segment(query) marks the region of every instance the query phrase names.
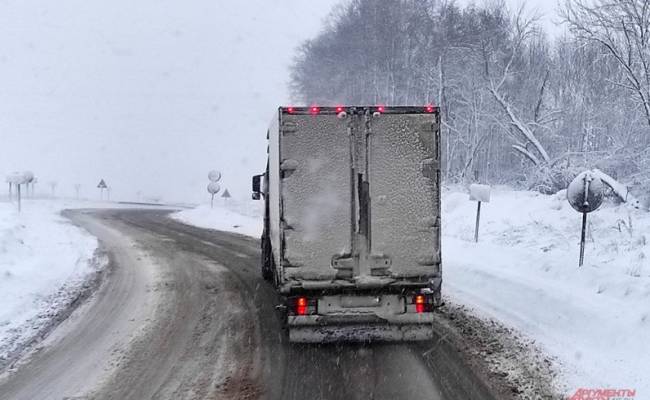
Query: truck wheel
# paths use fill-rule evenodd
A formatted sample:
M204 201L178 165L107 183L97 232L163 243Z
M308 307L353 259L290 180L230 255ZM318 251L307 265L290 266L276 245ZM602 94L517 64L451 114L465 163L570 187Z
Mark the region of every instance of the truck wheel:
M273 260L271 246L270 242L267 237L262 237L262 243L261 256L262 276L264 280L272 282L274 275Z

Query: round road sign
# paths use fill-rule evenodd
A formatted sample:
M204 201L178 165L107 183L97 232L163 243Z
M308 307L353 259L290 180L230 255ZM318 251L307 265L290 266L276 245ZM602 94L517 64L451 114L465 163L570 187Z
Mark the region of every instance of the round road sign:
M213 195L219 192L220 188L220 186L218 183L214 182L210 182L207 187L208 192Z
M588 213L597 209L602 203L604 195L604 188L601 179L595 176L589 171L585 171L577 176L569 185L567 189L567 198L572 207L579 212L584 213Z
M221 173L220 172L216 170L213 170L209 172L208 177L211 182L217 182L219 181L221 177Z

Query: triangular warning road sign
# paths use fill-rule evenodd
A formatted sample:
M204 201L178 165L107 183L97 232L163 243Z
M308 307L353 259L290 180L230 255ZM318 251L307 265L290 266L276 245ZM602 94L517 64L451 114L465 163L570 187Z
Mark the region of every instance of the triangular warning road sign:
M230 198L231 196L228 190L226 189L225 189L221 197L224 198Z
M98 188L103 189L107 188L107 186L104 180L105 179L101 179L97 187Z

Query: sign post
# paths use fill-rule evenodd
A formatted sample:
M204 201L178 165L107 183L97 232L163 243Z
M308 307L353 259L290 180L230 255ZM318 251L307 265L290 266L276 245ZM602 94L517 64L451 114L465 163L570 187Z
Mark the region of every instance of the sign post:
M481 201L478 201L477 204L477 210L475 226L475 231L474 240L477 244L479 235L480 217L481 205Z
M224 203L228 201L229 198L231 198L231 196L228 190L229 189L225 189L221 197L224 198Z
M107 188L107 184L105 182L102 178L97 186L100 190L100 201L104 200L103 199L103 190Z
M220 191L220 187L218 183L216 182L210 182L207 187L208 192L211 194L211 208L213 208L214 200L214 196Z
M217 183L221 178L221 174L218 170L213 170L208 173L208 178L210 182L207 187L208 192L211 194L211 209L213 208L214 202L214 196L219 192L220 188L219 184Z
M10 189L12 185L16 187L17 199L18 210L20 213L22 208L21 197L21 185L26 184L33 178L33 176L30 178L29 174L16 172L11 175L7 177L7 181L10 183ZM10 195L11 198L11 192Z
M582 222L580 248L579 267L583 266L585 249L587 218L587 214L599 208L602 203L604 194L602 181L590 171L585 171L577 176L569 185L567 189L567 199L572 207L577 211L582 213Z
M25 196L30 198L30 185L33 185L33 183L35 179L33 172L29 171L25 171L23 174L25 178L26 182L25 181L26 189ZM31 196L32 198L33 196L33 192Z
M21 212L21 206L22 208L21 201L21 185L19 184L17 184L17 196L18 212Z
M53 181L49 183L49 184L51 188L51 194L52 198L55 198L56 192L56 190L58 183L54 181Z
M470 201L477 201L477 210L476 219L474 240L478 243L480 221L481 203L484 202L489 203L490 199L490 185L473 184L469 186L470 194Z
M35 177L31 183L31 196L34 197L35 197L35 185L38 181L38 178Z

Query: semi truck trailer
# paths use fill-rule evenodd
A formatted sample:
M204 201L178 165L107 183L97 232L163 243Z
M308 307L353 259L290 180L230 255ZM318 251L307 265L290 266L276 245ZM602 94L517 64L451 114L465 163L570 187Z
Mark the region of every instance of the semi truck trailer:
M268 130L268 159L265 173L252 177L253 198L265 202L264 227L261 239L261 274L276 287L283 302L281 306L291 342L311 342L425 340L432 337L433 312L441 303L440 184L440 124L438 107L428 105L414 107L396 106L280 107Z

